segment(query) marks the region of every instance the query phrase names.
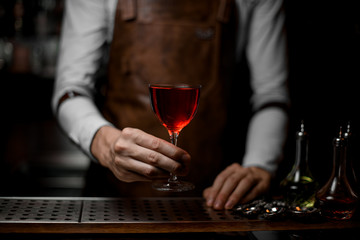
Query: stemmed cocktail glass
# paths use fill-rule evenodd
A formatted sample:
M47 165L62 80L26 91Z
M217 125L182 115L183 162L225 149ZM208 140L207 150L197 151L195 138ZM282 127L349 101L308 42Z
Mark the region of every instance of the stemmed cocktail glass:
M152 108L155 113L163 125L168 131L170 138L172 144L177 145L177 139L181 130L192 120L197 110L200 94L201 85L175 84L168 85L164 84L150 84L149 86ZM170 178L166 181L161 182L157 181L153 183L153 188L160 191L177 192L188 191L194 189L194 185L189 182L180 181L174 173L170 173Z

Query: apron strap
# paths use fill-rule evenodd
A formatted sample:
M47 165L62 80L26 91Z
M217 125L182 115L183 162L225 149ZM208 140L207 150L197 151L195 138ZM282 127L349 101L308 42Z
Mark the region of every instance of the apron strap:
M118 6L120 9L121 13L121 17L124 21L128 21L133 20L136 18L137 8L136 4L136 0L119 0L119 2Z
M231 9L233 4L233 0L220 0L219 9L218 8L217 19L218 21L223 23L227 23L229 20L231 12Z

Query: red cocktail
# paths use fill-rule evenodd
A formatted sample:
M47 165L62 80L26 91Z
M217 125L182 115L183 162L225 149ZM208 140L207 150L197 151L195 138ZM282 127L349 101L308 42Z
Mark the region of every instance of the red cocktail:
M170 132L175 132L179 133L192 119L196 112L199 100L200 88L196 88L187 86L182 87L156 86L150 85L150 93L151 97L152 107L157 116L162 123L168 130Z

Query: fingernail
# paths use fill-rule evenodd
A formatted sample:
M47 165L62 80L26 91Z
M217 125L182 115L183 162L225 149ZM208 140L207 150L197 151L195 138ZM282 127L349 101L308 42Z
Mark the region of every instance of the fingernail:
M214 200L211 198L209 198L206 203L208 207L211 207L213 204Z
M232 209L234 206L233 201L230 200L226 202L228 203L225 204L225 209Z
M191 158L189 154L183 154L182 158L181 156L181 161L187 163L185 162L189 162L191 159Z
M219 210L222 209L223 205L222 207L223 203L220 201L216 201L214 204L214 208Z

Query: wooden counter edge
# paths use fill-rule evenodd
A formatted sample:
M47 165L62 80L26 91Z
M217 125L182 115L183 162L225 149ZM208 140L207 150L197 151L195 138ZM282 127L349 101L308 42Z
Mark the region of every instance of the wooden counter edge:
M293 221L283 221L279 222L258 220L250 220L246 221L214 222L168 222L116 223L0 223L0 233L77 233L81 234L86 233L99 233L103 234L108 233L164 233L187 232L225 232L258 231L271 231L294 230L339 229L343 229L360 228L360 222L356 221L340 221L316 223L305 223Z

